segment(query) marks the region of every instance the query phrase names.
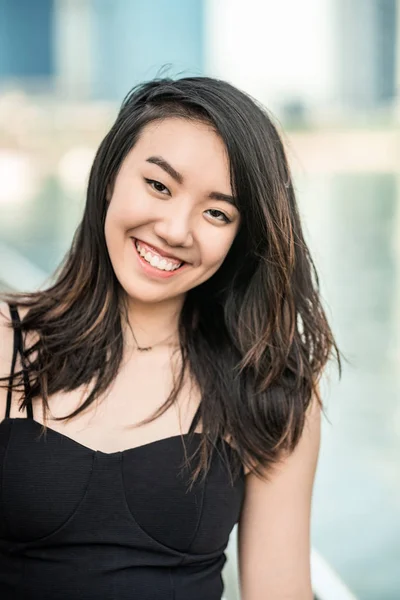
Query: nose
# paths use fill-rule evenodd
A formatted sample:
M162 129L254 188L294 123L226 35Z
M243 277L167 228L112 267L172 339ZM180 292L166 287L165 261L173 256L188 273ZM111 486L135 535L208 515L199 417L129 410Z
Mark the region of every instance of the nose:
M175 207L175 210L171 210L156 222L154 229L156 235L164 240L166 244L172 247L182 247L189 248L193 243L193 238L191 228L191 221L189 212L184 210L177 210Z

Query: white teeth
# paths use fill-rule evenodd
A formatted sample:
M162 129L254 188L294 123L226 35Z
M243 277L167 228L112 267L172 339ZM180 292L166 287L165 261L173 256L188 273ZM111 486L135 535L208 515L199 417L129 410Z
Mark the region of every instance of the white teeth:
M136 248L140 256L142 257L150 264L154 267L160 269L160 270L171 271L178 269L183 263L177 264L170 262L165 258L160 258L159 256L155 255L141 247L139 243L135 242Z

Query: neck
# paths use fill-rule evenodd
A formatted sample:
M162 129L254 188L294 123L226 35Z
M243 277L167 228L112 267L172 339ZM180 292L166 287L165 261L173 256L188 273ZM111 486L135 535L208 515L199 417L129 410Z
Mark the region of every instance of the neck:
M160 303L141 303L129 297L127 305L127 311L128 323L125 324L124 331L126 345L136 347L136 342L141 347L151 347L163 342L167 345L175 345L179 342L178 329L180 313L183 305L183 300L178 303L176 299ZM132 335L133 329L134 338Z

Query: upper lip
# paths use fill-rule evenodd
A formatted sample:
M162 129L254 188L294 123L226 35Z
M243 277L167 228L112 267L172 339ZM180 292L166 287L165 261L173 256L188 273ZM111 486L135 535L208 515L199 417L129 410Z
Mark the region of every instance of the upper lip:
M181 259L181 258L174 255L170 253L168 253L159 248L153 244L141 240L137 238L133 238L136 243L136 240L139 244L141 243L146 245L153 249L158 254L166 258L171 258L176 260L180 262L186 262Z

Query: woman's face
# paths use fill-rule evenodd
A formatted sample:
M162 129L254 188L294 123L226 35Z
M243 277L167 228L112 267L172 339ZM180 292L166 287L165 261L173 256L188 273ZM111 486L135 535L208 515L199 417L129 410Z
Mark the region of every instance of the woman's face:
M179 118L170 118L153 122L144 128L137 142L122 164L109 197L110 202L105 221L105 239L114 271L123 289L133 301L147 303L176 300L183 301L186 292L210 278L222 264L238 231L240 217L232 196L228 158L223 142L211 127L205 124Z

